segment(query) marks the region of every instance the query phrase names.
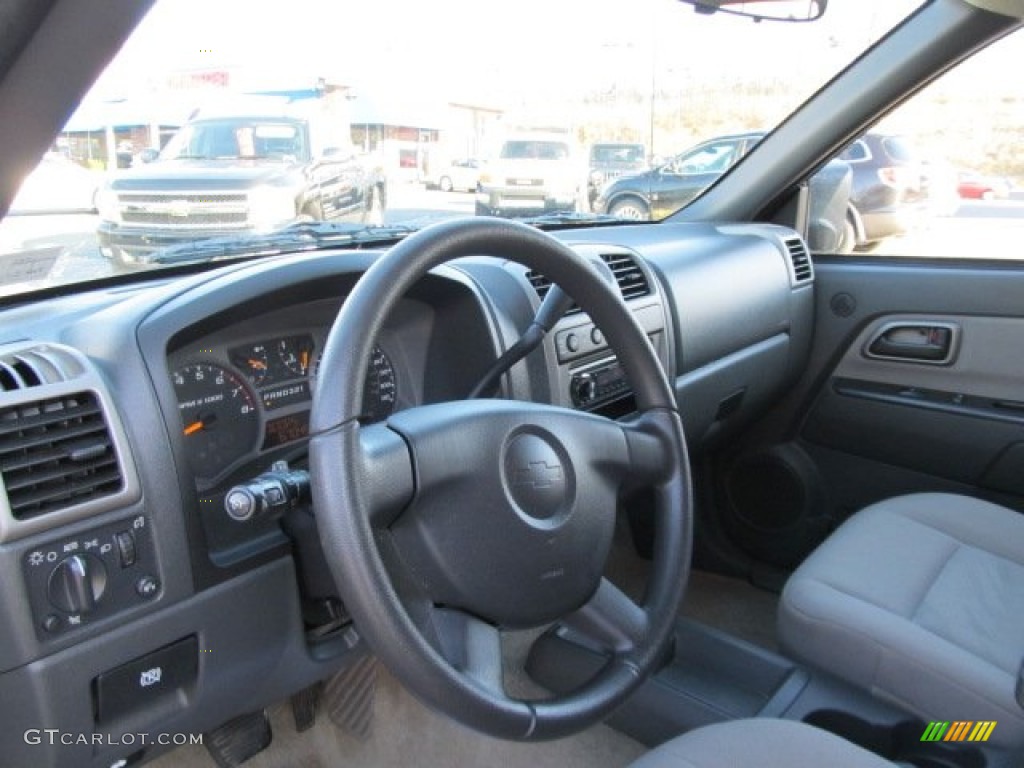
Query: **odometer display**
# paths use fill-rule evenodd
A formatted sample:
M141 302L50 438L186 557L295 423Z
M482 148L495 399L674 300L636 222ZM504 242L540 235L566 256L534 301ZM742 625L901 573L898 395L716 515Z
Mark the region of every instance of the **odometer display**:
M214 363L197 362L184 366L174 371L172 375L182 426L187 455L195 475L206 478L215 477L239 458L254 448L260 436L258 411L255 399L241 377Z

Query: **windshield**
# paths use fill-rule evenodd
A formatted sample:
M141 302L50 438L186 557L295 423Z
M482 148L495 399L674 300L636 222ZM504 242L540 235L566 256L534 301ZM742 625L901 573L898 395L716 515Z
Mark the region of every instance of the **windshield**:
M226 119L219 120L191 122L176 133L159 155L160 160L191 159L216 159L229 160L250 158L303 160L308 157L301 125L281 122L257 122L249 120Z
M69 120L0 223L1 295L158 269L209 239L243 241L311 222L352 227L381 227L385 239L444 218L471 215L573 217L579 227L587 216L658 220L687 204L733 167L756 142L720 139L769 131L848 63L920 4L920 0L832 0L823 19L810 23L752 23L749 19L702 13L674 0L521 0L488 22L477 0L330 2L326 0L159 0L81 103L68 106ZM616 204L609 191L622 182L659 204L639 211ZM687 180L683 193L661 194L654 185L670 179ZM470 34L450 20L464 19ZM223 251L244 255L245 245Z
M569 145L562 142L531 140L505 141L500 152L500 159L523 160L563 160L569 157Z

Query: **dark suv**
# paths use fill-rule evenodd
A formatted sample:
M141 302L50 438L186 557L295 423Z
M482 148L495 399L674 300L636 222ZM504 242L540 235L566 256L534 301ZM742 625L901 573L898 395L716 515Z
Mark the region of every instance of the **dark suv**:
M763 137L763 131L722 136L699 144L672 158L669 162L642 173L619 177L604 186L593 202L594 211L632 220L661 219L682 207L715 181Z
M869 132L848 146L839 157L850 165L853 171L853 190L848 218L848 236L853 236L856 249L869 249L886 237L902 234L914 228L944 194L942 176L929 172L929 165L923 162L907 139L897 135ZM955 183L949 182L949 194L955 194Z
M839 250L869 249L885 238L906 232L928 213L939 194L943 183L917 156L905 137L870 131L851 144L838 157L852 168L852 189ZM594 211L634 220L661 219L688 202L713 183L762 139L765 132L751 132L717 137L686 150L667 163L645 173L622 177L607 184L594 202Z
M588 186L588 203L592 207L602 187L610 181L625 175L634 175L647 169L648 165L645 145L637 143L596 143L591 145L589 153Z

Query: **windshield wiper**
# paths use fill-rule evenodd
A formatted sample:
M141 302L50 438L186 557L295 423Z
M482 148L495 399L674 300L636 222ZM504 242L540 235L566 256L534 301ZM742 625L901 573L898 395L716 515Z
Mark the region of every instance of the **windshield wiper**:
M418 228L405 225L371 226L359 224L316 221L312 222L298 222L270 233L217 237L197 240L168 247L160 251L152 260L157 264L172 264L209 261L240 256L256 257L314 250L334 245L392 244L414 232Z
M610 223L620 224L624 223L623 219L606 214L567 211L565 212L554 212L518 219L522 222L540 228L547 226L570 225L584 223Z

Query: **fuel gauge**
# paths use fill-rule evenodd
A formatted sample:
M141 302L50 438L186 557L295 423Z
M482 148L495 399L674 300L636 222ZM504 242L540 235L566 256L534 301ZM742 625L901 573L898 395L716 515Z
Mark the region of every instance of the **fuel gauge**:
M249 345L232 350L230 356L232 363L246 374L250 381L257 387L263 384L267 377L269 369L269 362L267 348L263 343Z
M288 371L298 377L305 377L309 375L315 346L312 337L307 335L282 339L278 344L278 355L281 362Z

